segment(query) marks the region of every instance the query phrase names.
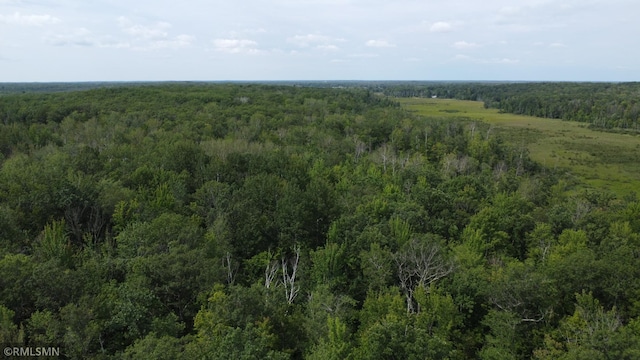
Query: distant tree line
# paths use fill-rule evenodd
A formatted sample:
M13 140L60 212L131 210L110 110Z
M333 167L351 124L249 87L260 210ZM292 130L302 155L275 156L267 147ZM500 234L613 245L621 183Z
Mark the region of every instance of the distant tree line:
M421 83L399 84L378 84L377 89L389 96L404 97L436 97L478 101L483 101L486 108L494 108L504 112L557 119L585 122L595 127L611 129L615 128L640 130L640 83L585 83L553 82L533 83Z

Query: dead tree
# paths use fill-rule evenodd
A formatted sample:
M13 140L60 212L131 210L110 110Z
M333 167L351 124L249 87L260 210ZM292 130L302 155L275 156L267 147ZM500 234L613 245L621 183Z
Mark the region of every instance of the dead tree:
M285 291L286 300L290 304L292 304L298 293L301 288L295 284L298 267L300 256L300 248L298 245L294 250L295 253L293 259L287 259L283 256L281 260L282 268L282 281ZM292 269L289 272L289 266Z
M277 260L268 263L265 270L265 288L269 289L275 278L277 274L278 270L278 264Z
M415 289L418 287L428 288L430 284L446 276L452 272L454 267L452 262L443 253L441 247L437 242L420 240L414 238L407 243L402 250L395 254L395 260L397 267L401 288L405 294L407 301L407 312L412 313L419 312L413 296Z
M223 266L225 269L227 273L227 284L231 285L235 282L235 278L237 271L238 267L236 263L232 263L231 254L228 250L223 257L222 260Z
M366 144L360 140L357 136L354 136L355 150L355 158L356 164L360 158L365 152L367 148Z

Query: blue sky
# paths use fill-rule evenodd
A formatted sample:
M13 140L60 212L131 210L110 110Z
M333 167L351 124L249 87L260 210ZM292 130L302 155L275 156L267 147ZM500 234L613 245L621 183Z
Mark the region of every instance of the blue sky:
M185 0L177 1L155 0L0 0L0 82L65 81L254 80L487 80L640 81L640 21L640 3L635 0L519 0L452 0L444 1L422 0L245 0L225 1Z

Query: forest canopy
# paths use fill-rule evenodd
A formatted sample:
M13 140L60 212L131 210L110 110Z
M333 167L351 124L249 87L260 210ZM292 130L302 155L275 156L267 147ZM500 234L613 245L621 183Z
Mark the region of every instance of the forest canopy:
M436 89L394 85L338 88L265 84L141 84L76 90L8 93L0 96L0 343L21 346L59 346L66 358L125 359L521 359L640 358L640 201L633 195L620 199L605 191L566 192L570 185L561 174L530 161L526 149L502 138L486 124L468 119L448 120L416 116L381 94L473 98L503 109L550 92L553 87L528 92L525 85L441 85ZM562 94L586 94L589 85L600 89L588 97L629 101L636 86L560 84ZM559 119L572 116L584 102L559 112ZM627 102L619 122L635 104Z

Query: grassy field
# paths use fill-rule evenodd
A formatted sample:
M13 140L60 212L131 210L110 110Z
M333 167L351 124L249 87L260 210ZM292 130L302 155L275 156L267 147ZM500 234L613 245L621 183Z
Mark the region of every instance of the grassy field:
M440 99L410 98L399 98L398 101L409 110L425 116L449 118L467 118L471 120L478 120L494 125L497 130L505 134L511 142L527 145L532 159L548 167L565 169L578 178L582 188L595 188L608 190L619 196L627 195L633 191L640 194L640 136L625 134L605 132L588 129L586 124L581 123L500 113L495 109L485 109L481 102Z

